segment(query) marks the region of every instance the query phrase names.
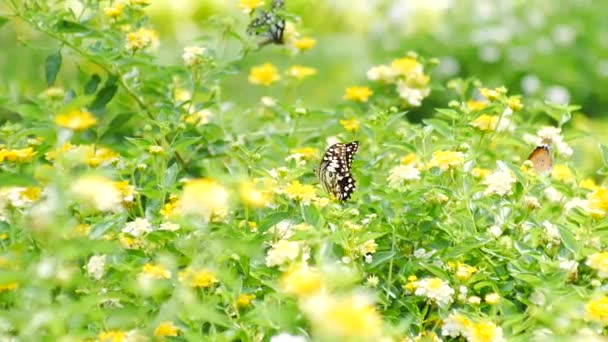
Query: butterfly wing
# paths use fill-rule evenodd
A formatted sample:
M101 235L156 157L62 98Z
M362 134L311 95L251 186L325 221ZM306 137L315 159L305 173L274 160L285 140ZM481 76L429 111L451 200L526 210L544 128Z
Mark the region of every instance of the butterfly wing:
M532 163L535 170L541 173L547 173L552 171L553 165L553 159L550 152L548 145L538 145L533 151L528 158Z
M330 146L324 155L317 171L317 177L327 192L333 194L339 201L345 201L350 198L356 187L356 183L351 173L351 169L353 157L357 151L359 146L358 141L354 141L346 144L338 143Z

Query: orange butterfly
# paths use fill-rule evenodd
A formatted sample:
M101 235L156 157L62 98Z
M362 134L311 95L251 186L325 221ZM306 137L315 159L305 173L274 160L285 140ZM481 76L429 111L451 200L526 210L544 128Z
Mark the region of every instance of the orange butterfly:
M537 172L546 174L552 171L553 165L553 159L548 146L543 144L536 147L533 151L528 158L532 163L534 168Z

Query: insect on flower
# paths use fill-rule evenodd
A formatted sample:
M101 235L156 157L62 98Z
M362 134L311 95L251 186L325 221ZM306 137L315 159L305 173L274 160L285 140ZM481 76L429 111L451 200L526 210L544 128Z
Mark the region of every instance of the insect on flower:
M543 144L536 147L533 151L528 158L532 163L535 170L541 173L548 173L552 171L553 165L553 159L548 146Z
M323 186L326 191L342 202L348 200L356 188L356 183L352 176L351 171L352 160L359 147L359 141L354 141L349 143L337 143L329 147L325 153L317 170L316 171L318 180Z
M286 22L281 12L284 8L284 0L273 0L269 11L261 10L259 15L252 20L249 25L247 30L248 34L253 35L253 34L257 35L266 34L268 39L260 43L261 46L271 43L282 45L284 43L283 38Z

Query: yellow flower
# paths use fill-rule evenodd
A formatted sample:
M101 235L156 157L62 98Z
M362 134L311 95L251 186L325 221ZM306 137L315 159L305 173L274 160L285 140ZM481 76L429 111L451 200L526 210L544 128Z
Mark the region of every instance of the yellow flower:
M112 163L117 162L120 155L116 152L104 147L100 147L95 150L94 146L87 154L87 164L91 167L97 167L102 164L108 164Z
M608 296L604 296L594 300L590 300L585 306L586 313L589 319L602 322L603 323L608 323Z
M418 280L417 276L413 275L411 275L407 277L408 283L405 285L404 286L405 289L411 292L414 292L418 286L418 284L417 280Z
M142 274L155 279L170 279L171 277L171 272L165 268L161 265L156 265L149 263L148 263L144 265L142 270Z
M502 95L506 94L507 90L503 87L499 87L499 88L492 89L486 88L479 88L479 90L482 96L483 96L490 101L494 101L496 100Z
M208 216L226 211L228 206L228 199L229 195L227 190L215 181L208 179L195 179L189 181L184 187L183 193L180 202L181 212L185 214L190 214L202 216Z
M466 280L470 278L477 270L478 269L474 267L466 264L458 263L456 269L456 277L460 280Z
M316 45L316 40L312 38L308 37L303 37L299 39L298 39L293 42L293 45L299 50L303 52L312 48Z
M115 19L121 15L124 8L124 4L117 4L116 6L112 7L105 7L104 10L103 9L105 15L111 18Z
M22 163L31 161L32 157L36 154L32 147L28 147L23 149L14 149L10 150L6 149L0 149L0 163L6 161L17 163Z
M289 68L287 73L288 75L297 79L303 79L309 76L315 75L317 72L317 70L313 68L303 66L295 65Z
M317 155L317 149L310 147L303 147L301 148L296 148L291 150L291 153L301 155L301 158L307 160L313 158Z
M116 211L120 209L121 199L121 195L112 181L102 177L96 176L85 176L75 181L72 186L72 192L77 198L91 205L96 209L102 211Z
M17 288L19 283L13 282L10 283L0 284L0 293L4 292L5 291L11 291Z
M410 153L400 159L400 164L403 165L416 164L414 165L420 166L420 160L418 156L414 153Z
M361 248L362 252L365 254L372 254L376 253L378 245L377 244L374 239L372 239L365 242L364 242Z
M240 192L241 198L243 202L252 207L259 208L264 207L270 204L271 202L272 193L267 190L260 189L250 182L246 182L241 184L240 188Z
M588 195L589 205L590 208L595 210L600 211L604 214L608 211L608 188L598 187L597 189Z
M502 334L502 329L498 327L492 322L481 322L472 324L468 327L466 333L468 341L485 342L504 341Z
M595 181L594 180L590 178L588 178L581 180L581 182L579 184L580 187L584 189L588 189L594 191L598 189L599 188Z
M520 111L523 107L523 105L520 98L518 97L516 97L512 96L514 97L509 97L507 101L507 106L512 110L515 112Z
M608 278L608 252L599 252L588 256L586 263L589 267L598 271L598 276L602 278Z
M149 146L148 150L150 154L154 155L163 153L164 151L162 147L163 146L155 145L151 145L153 146Z
M250 294L245 294L241 293L236 300L235 304L237 308L242 309L247 308L251 303L255 296Z
M115 330L111 331L101 332L98 336L98 341L101 342L127 342L127 337L125 333L121 331L117 330Z
M136 31L127 33L126 40L126 48L133 51L140 50L144 49L148 47L156 47L158 44L158 34L154 30L143 28L141 28Z
M358 120L354 118L349 118L351 119L341 120L339 121L342 126L347 130L351 132L356 132L359 130L360 124L359 120Z
M557 180L567 182L573 180L573 174L569 167L565 165L561 164L557 164L559 165L554 165L552 172L552 177Z
M298 296L304 296L316 293L322 288L322 278L317 269L309 267L310 266L304 264L293 267L282 276L281 281L281 287L284 292Z
M218 280L213 272L205 269L193 271L189 268L179 273L179 280L187 282L189 286L197 288L207 288L212 286L219 281Z
M97 124L97 118L87 111L75 110L70 111L70 112L56 116L55 123L59 126L73 130L85 130L94 125Z
M500 295L498 293L494 292L495 293L490 293L485 296L484 299L487 303L493 305L499 303L500 299L501 299Z
M406 76L412 73L422 73L422 66L415 58L409 57L399 59L393 60L391 64L391 68L396 75L401 75Z
M482 131L491 131L495 130L499 119L499 117L485 114L484 114L475 119L472 123L471 121L471 126L475 127Z
M316 196L314 187L311 185L305 185L301 184L298 180L295 180L288 184L289 185L285 188L285 192L288 198L300 201L305 204L309 204L311 200L313 200Z
M170 201L166 203L160 211L160 213L164 218L179 214L181 205L180 200L175 197L171 199L170 200Z
M312 324L314 329L328 340L338 341L353 340L363 340L376 341L380 340L382 329L382 321L381 317L368 298L362 295L353 295L342 297L330 297L326 295L321 295L308 298L303 304L303 308Z
M178 335L179 330L180 329L171 322L162 322L156 327L154 331L154 335L158 337L164 337L169 336L174 337Z
M269 63L262 64L264 65L253 67L250 71L249 78L249 82L253 84L268 86L277 81L280 80L280 76L276 67Z
M468 109L474 111L478 111L483 109L487 107L487 102L481 101L472 100L468 100L466 103Z
M240 0L239 5L239 6L243 11L245 13L249 13L256 9L256 8L260 7L264 5L264 1L260 0Z
M369 98L373 93L368 87L360 86L354 86L346 89L344 97L344 99L351 100L357 102L367 102Z
M488 175L492 173L492 170L481 168L476 167L471 170L471 173L474 177L479 178L484 178Z
M433 153L433 154L431 159L428 164L428 168L437 167L444 171L448 170L449 168L453 168L462 165L464 162L464 155L462 152L452 151L437 151Z

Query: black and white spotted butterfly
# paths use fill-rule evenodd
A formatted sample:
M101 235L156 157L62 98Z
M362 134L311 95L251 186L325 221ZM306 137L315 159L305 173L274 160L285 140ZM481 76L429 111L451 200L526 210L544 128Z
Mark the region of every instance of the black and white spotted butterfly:
M268 40L260 43L261 46L270 43L278 44L280 45L284 43L283 38L286 22L281 12L284 10L284 0L273 0L269 11L264 10L260 10L258 16L251 21L247 30L248 34L262 35L263 34L267 35Z
M325 153L317 170L316 171L318 180L322 184L326 191L342 202L348 200L351 196L355 189L356 183L352 176L351 169L353 157L359 147L359 141L354 141L349 143L337 143L329 147Z

